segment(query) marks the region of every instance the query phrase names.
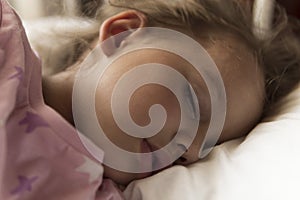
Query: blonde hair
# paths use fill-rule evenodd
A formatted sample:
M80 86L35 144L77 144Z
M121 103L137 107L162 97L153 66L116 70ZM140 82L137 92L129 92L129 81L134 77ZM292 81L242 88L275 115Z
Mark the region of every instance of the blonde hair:
M299 39L294 31L300 31L300 25L298 21L294 20L289 20L285 11L278 5L276 5L275 18L273 24L273 28L269 36L263 40L258 39L253 33L252 14L252 1L238 0L137 0L114 0L104 1L94 0L92 5L99 5L98 7L85 4L80 17L90 22L90 26L84 30L78 26L79 32L75 30L71 31L65 30L55 34L56 38L69 38L68 44L72 44L68 50L68 56L72 59L64 59L74 62L88 45L92 38L98 37L100 26L104 20L112 16L125 10L132 9L137 10L145 14L148 19L148 26L156 26L172 28L180 31L184 31L196 37L201 27L201 24L206 24L230 30L241 36L252 49L263 69L265 77L266 99L266 108L286 94L291 91L300 80L300 48ZM62 61L60 70L72 63Z

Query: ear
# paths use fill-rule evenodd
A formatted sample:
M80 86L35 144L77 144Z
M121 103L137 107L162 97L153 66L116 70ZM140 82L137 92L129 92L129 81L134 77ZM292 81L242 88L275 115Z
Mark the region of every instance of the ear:
M105 20L101 26L99 36L99 41L104 52L107 56L111 55L114 51L114 49L118 48L123 40L129 35L124 33L124 37L118 40L119 41L112 40L109 42L105 42L105 45L103 45L103 41L104 41L112 36L113 36L122 32L126 31L140 28L145 27L146 21L146 16L142 13L138 11L133 10L129 10L120 13L109 18L106 21Z

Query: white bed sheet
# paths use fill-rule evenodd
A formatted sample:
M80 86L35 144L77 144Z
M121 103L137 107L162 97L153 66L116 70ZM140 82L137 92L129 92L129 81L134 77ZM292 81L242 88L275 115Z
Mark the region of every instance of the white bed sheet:
M242 200L283 200L300 200L300 86L294 92L280 102L275 112L256 127L246 138L242 138L224 143L218 146L204 159L188 167L179 166L175 166L151 177L133 182L127 187L124 193L126 199L135 200ZM51 27L51 22L46 24Z
M246 138L242 138L224 143L216 147L207 158L188 167L176 166L166 170L154 176L145 179L132 182L127 188L124 193L127 199L138 200L202 200L264 200L300 200L300 86L294 91L280 102L272 114L257 126Z

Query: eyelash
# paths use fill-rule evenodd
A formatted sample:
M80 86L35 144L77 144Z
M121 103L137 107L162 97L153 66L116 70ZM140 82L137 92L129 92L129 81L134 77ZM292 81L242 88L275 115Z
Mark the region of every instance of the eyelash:
M199 120L200 115L199 112L199 107L197 110L197 104L196 106L197 98L193 92L193 89L191 85L189 84L187 87L185 94L186 98L189 103L190 110L192 114L192 118L195 119Z

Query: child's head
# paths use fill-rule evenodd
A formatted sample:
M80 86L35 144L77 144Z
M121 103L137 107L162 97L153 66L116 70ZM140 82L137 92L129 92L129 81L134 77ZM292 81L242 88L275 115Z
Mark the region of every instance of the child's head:
M227 112L223 131L218 143L246 135L260 120L264 110L273 102L290 91L300 78L300 57L299 44L291 30L287 25L286 17L278 7L274 26L274 30L268 38L264 41L257 39L253 33L252 16L252 6L250 1L226 0L175 0L166 1L156 0L147 1L119 0L112 0L95 11L95 16L99 23L98 31L89 33L84 38L92 40L99 36L99 42L103 42L108 37L127 30L150 26L163 27L176 30L190 36L202 45L216 64L224 82L227 98ZM143 139L128 136L120 130L113 118L110 104L113 87L122 75L138 65L154 62L170 66L185 76L195 90L199 103L201 114L197 135L191 146L187 150L175 163L185 165L195 162L199 159L199 150L210 122L211 108L211 102L207 87L201 76L190 65L187 61L171 53L152 49L145 49L127 55L114 62L110 68L106 71L98 86L96 96L96 109L99 122L111 140L117 145L125 150L138 153L143 152ZM161 104L167 111L168 116L166 124L159 134L146 140L154 151L167 144L177 132L180 116L180 112L178 102L172 93L166 88L155 85L146 85L134 93L130 102L129 110L134 121L141 126L146 126L149 122L148 110L154 104ZM53 92L47 81L52 84L65 84L65 78L74 81L74 72L78 69L76 65L52 77L45 78L47 87L45 98L58 93ZM150 174L130 174L122 173L106 168L105 174L117 182L126 183L134 179L141 178ZM69 116L72 110L60 109L57 102L50 97L48 103L58 110L62 115ZM66 87L60 90L65 94Z

